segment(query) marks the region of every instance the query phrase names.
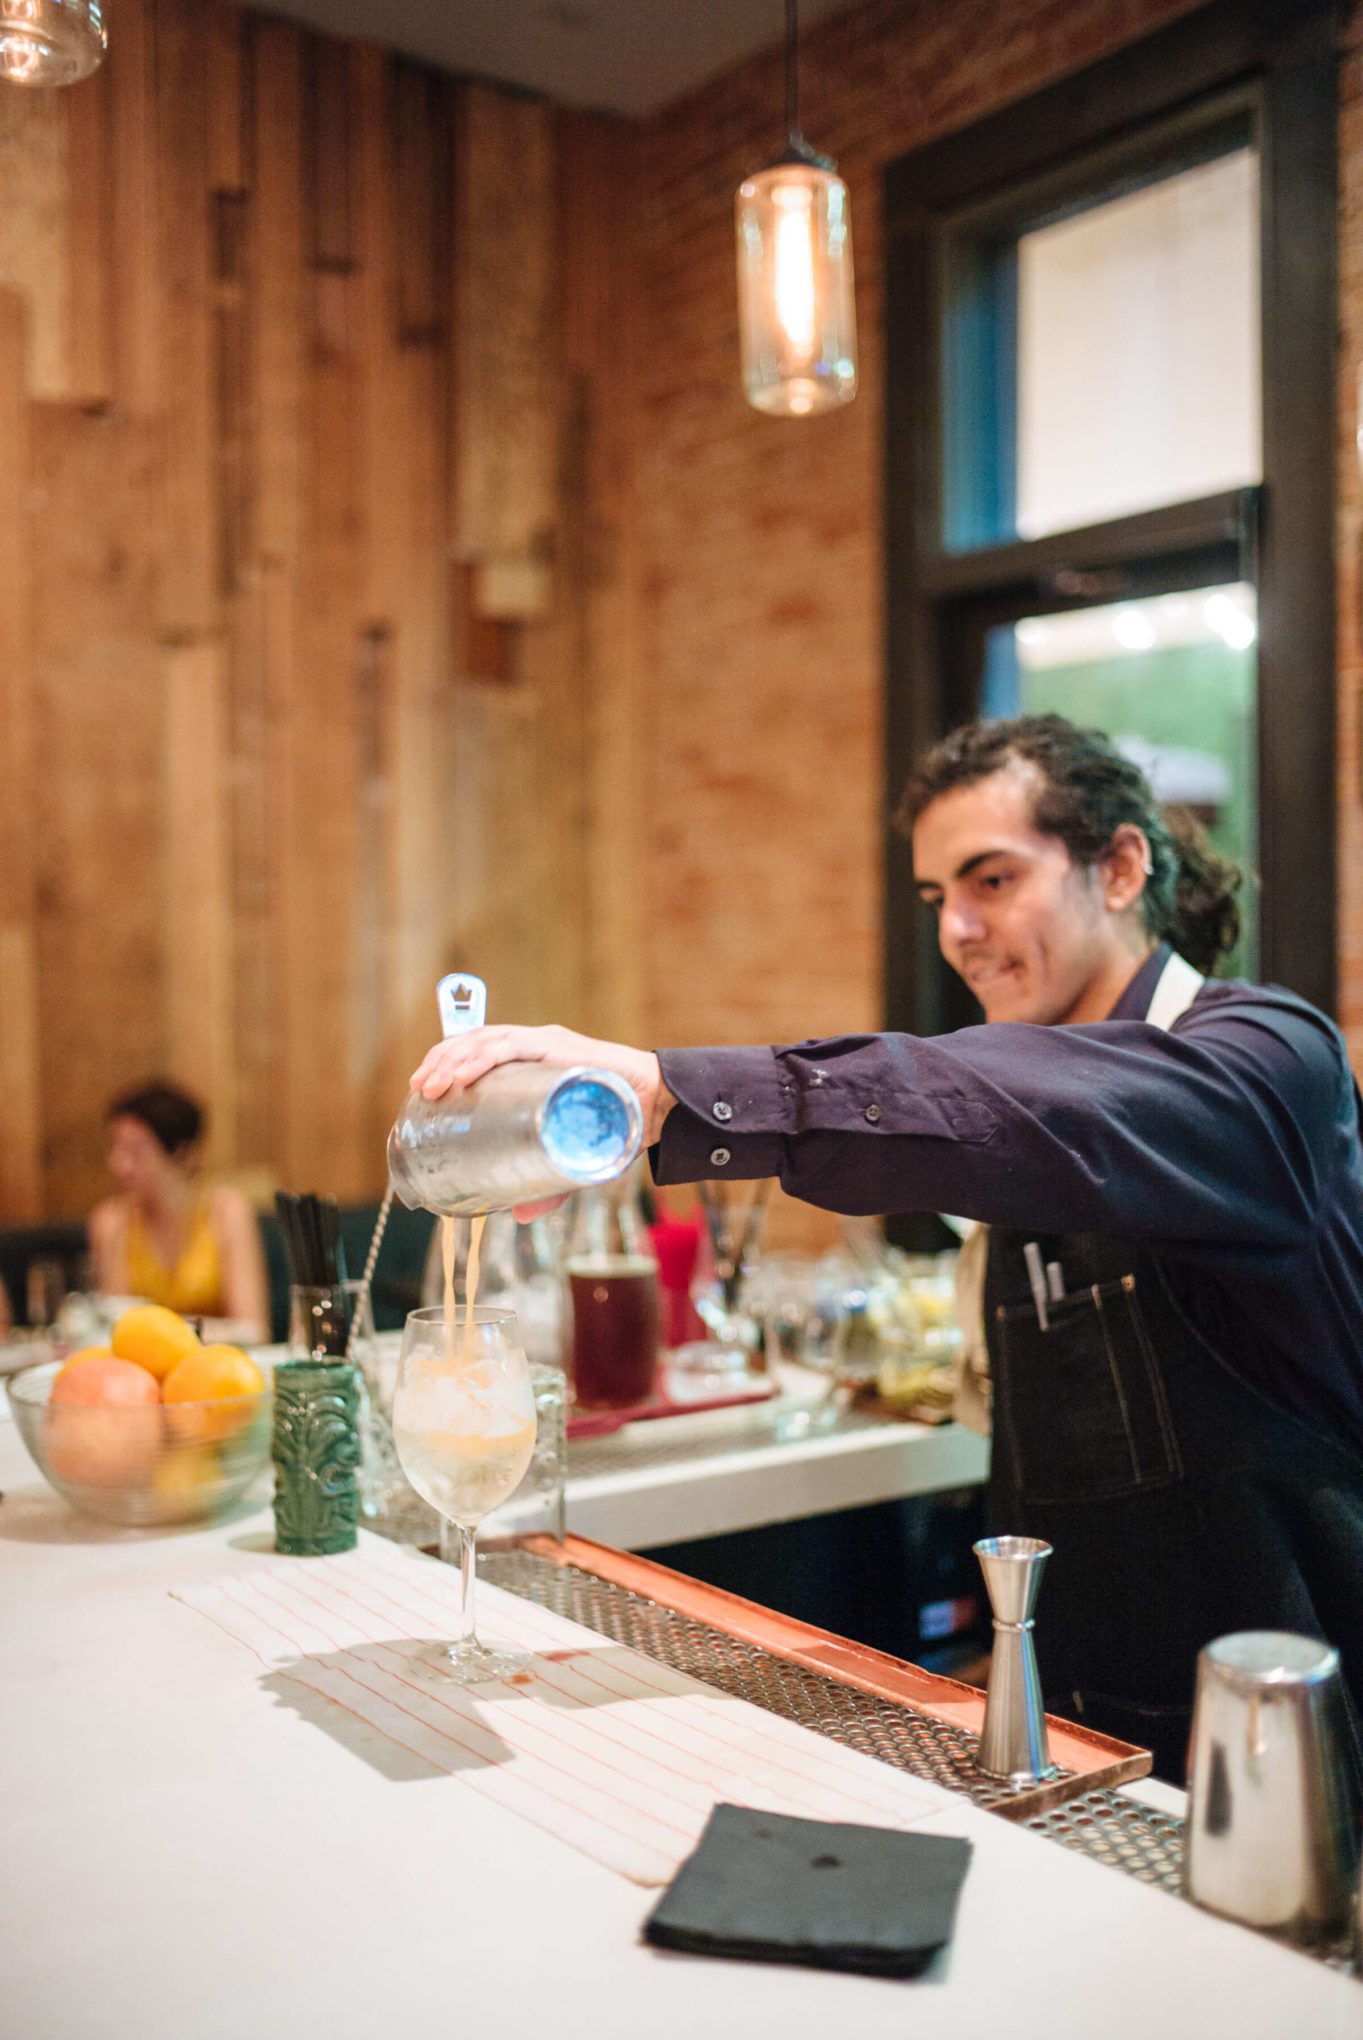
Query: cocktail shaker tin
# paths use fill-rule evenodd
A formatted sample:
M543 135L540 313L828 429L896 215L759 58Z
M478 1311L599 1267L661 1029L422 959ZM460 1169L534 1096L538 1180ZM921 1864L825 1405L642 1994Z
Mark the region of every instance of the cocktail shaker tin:
M1348 1755L1349 1728L1336 1650L1314 1639L1289 1633L1249 1632L1220 1637L1199 1655L1192 1733L1184 1884L1188 1897L1213 1911L1304 1943L1328 1940L1347 1930L1359 1857L1358 1807Z
M387 1151L390 1181L398 1198L410 1208L424 1208L441 1215L475 1216L613 1180L630 1165L642 1145L643 1121L638 1097L625 1081L609 1070L587 1066L558 1069L531 1063L510 1063L494 1068L471 1087L432 1101L411 1093L390 1133Z

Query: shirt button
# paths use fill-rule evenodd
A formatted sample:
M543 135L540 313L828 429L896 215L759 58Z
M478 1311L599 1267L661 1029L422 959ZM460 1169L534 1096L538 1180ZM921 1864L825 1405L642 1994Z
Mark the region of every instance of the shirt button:
M880 1107L873 1103L865 1107L864 1118L872 1124L878 1123L881 1117Z
M732 1119L733 1113L731 1105L725 1101L721 1100L715 1103L712 1108L712 1114L715 1120L721 1123L727 1123Z
M720 1146L711 1151L709 1159L712 1166L719 1168L728 1164L731 1158L731 1152L728 1148Z

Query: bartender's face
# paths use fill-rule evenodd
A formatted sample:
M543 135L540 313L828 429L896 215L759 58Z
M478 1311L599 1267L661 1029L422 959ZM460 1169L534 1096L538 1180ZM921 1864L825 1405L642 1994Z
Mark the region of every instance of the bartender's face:
M1051 1024L1104 1018L1133 970L1130 923L1113 915L1106 866L1077 866L1060 838L1039 832L1032 823L1033 774L1027 766L1011 766L939 797L920 816L912 832L915 879L919 894L937 915L941 953L980 1001L987 1020Z

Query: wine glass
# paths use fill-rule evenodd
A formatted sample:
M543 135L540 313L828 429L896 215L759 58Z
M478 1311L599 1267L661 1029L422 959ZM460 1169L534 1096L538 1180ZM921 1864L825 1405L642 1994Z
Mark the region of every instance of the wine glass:
M528 1365L514 1313L486 1306L460 1311L449 1321L440 1306L410 1312L403 1332L393 1410L393 1436L399 1460L412 1486L456 1530L461 1592L458 1636L413 1660L416 1668L435 1678L466 1684L506 1678L526 1668L526 1654L480 1643L474 1631L475 1535L482 1519L514 1493L529 1466L536 1439L536 1409Z

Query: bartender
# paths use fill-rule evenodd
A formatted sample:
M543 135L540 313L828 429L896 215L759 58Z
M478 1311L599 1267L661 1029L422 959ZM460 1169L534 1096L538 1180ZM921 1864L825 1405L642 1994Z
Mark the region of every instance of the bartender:
M1338 1029L1290 991L1205 976L1236 939L1238 871L1216 859L1200 829L1162 814L1143 775L1102 733L1046 716L966 725L922 760L896 818L912 840L916 888L937 922L941 952L981 1002L986 1022L944 1036L856 1035L789 1046L644 1051L551 1028L486 1027L433 1048L412 1081L433 1098L507 1060L607 1064L640 1095L658 1182L776 1176L791 1195L843 1213L946 1211L977 1221L982 1315L966 1332L993 1418L990 1524L1053 1544L1037 1648L1048 1707L1153 1750L1157 1774L1182 1780L1197 1652L1212 1637L1240 1629L1284 1629L1325 1637L1341 1650L1360 1765L1363 1706L1363 1167L1357 1091Z

